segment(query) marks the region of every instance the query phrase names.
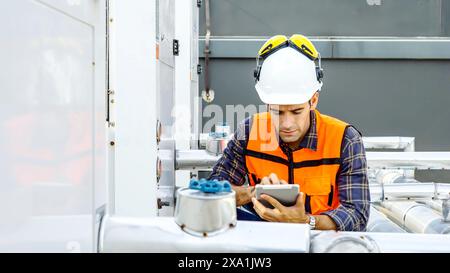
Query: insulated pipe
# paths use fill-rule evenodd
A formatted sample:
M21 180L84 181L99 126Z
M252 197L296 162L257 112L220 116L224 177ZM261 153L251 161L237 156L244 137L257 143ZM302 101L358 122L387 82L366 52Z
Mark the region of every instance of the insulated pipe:
M218 155L212 155L206 152L206 150L176 150L176 169L179 170L203 169L211 169L221 157Z
M449 211L450 213L450 199L445 199L447 200L435 200L429 201L431 200L417 201L417 202L425 205L436 211L441 214L442 214L443 220L446 222L450 222Z
M442 213L443 209L442 211L443 202L440 200L419 200L421 201L416 201L417 203L425 205L430 208L440 213Z
M412 178L408 178L404 176L404 174L398 172L393 170L380 170L376 172L376 182L380 184L387 184L408 183L418 183L420 182Z
M319 231L312 231L312 236L310 252L319 253L354 252L370 252L393 253L438 253L436 252L450 253L450 236L438 234L423 234L401 233L375 233L353 232Z
M388 183L386 184L380 184L370 183L371 201L382 201L400 199L440 199L447 200L446 203L449 203L448 199L450 192L450 184L436 183L410 183L408 182L417 180L407 180L403 179L397 174L385 175L384 178L377 178L377 181L383 181ZM198 168L199 169L211 169L220 158L220 156L215 156L208 153L204 150L176 150L176 169L180 170L184 169L187 170ZM422 232L437 232L439 233L446 232L446 227L438 223L439 221L434 212L430 209L427 210L435 217L434 223L439 227L431 227L435 224L425 224L430 229L418 229ZM443 218L447 221L449 221L449 206L447 206ZM422 207L421 209L416 209L413 211L425 211ZM414 221L419 221L419 219L413 217ZM382 212L387 211L384 214L389 213L385 208ZM399 223L402 225L404 224L401 220Z
M385 214L392 220L401 226L414 233L426 233L430 234L434 233L439 234L450 234L450 223L446 223L440 214L429 208L424 205L413 202L405 201L403 202L385 202L379 203L382 207L381 211Z
M416 201L419 203L423 204L441 214L443 214L442 215L444 222L450 222L450 199L445 199L447 200L435 200L429 201L431 200Z
M417 181L413 179L401 178L399 174L395 174L389 175L385 175L384 178L377 178L377 181L382 181L389 182L390 179L392 184L380 184L370 183L371 200L375 201L377 200L382 201L388 199L402 198L405 199L423 198L430 199L434 198L443 199L448 199L450 192L450 184L438 183L410 183L410 181ZM220 159L220 155L212 155L204 150L176 150L176 169L179 170L205 169L210 170L216 163ZM396 183L401 181L403 183Z
M375 169L379 168L381 169L385 168L414 169L435 169L440 170L445 169L450 170L450 152L366 152L366 155L368 163L368 168ZM210 168L216 163L219 157L213 157L204 150L176 150L177 156L176 154L177 161L176 165L177 169Z
M380 170L376 172L375 183L381 184L381 186L372 183L374 189L372 192L375 198L373 200L379 199L384 200L398 198L399 194L408 199L414 199L414 196L411 196L411 190L414 190L414 193L417 194L417 189L424 188L424 185L427 185L427 193L423 192L424 195L431 196L431 183L426 184L410 178L407 178L402 174L397 171L389 170ZM450 184L436 183L432 183L434 190L433 196L430 198L433 200L415 200L419 203L424 204L429 207L442 214L443 218L445 222L450 222L449 211L450 213ZM414 183L413 185L409 184L405 190L401 191L401 188L405 186L406 183ZM397 184L403 184L403 186ZM443 199L441 200L435 200L437 199ZM413 187L415 187L415 191ZM391 185L396 184L398 185Z
M407 232L390 220L387 217L372 206L370 208L370 216L366 228L368 232L380 232L399 233L403 233Z

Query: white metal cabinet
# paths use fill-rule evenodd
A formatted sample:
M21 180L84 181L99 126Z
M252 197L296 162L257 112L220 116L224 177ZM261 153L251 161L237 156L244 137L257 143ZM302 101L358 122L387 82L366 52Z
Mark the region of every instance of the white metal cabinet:
M3 2L0 11L0 59L2 63L0 77L1 106L0 111L0 165L2 176L0 183L0 252L16 251L61 252L96 251L96 233L95 211L106 203L105 156L106 152L105 143L104 110L105 106L104 93L105 88L104 65L105 61L104 40L105 19L104 6L105 2L100 0L90 1L85 0L51 1L16 0Z

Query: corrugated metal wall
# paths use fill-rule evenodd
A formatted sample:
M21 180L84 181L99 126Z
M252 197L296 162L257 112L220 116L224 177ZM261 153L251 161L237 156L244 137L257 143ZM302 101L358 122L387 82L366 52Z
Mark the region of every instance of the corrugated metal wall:
M215 90L215 103L224 109L227 104L257 105L261 104L254 88L253 72L256 52L264 39L275 34L286 34L301 33L315 38L320 51L324 52L323 66L325 71L324 85L319 104L319 111L340 118L356 125L365 136L416 136L416 151L450 151L450 78L450 5L448 0L302 0L210 0L211 10L211 31L212 35L210 68L211 88ZM450 182L450 171L432 172L417 172L418 179ZM200 18L200 36L205 34L204 4ZM345 41L352 35L354 41ZM204 89L201 77L200 91Z

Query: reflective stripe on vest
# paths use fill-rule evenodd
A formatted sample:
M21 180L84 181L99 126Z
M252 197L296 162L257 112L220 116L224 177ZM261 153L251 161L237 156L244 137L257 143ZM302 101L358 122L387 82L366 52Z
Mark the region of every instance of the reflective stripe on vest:
M258 184L263 177L270 175L270 173L275 173L280 179L300 185L300 191L305 192L305 208L308 213L317 214L339 207L338 188L335 182L339 173L341 160L341 146L345 130L350 125L335 118L320 114L316 109L317 143L317 151L305 148L285 154L279 146L277 137L270 117L270 113L260 113L254 115L247 145L244 152L249 181L251 185Z

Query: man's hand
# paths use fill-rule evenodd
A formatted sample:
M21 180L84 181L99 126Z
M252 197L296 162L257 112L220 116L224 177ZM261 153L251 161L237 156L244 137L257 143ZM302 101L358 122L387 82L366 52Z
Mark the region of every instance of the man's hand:
M252 198L255 197L255 188L252 186L247 187L243 186L233 186L232 184L232 189L235 191L236 195L236 205L237 207L250 203Z
M255 187L253 186L246 187L244 186L236 186L232 185L232 189L236 192L236 205L237 207L250 203L253 197L255 197ZM267 177L262 178L261 183L259 183L263 185L276 184L287 184L287 182L283 180L278 179L277 175L273 173L272 173Z
M285 180L279 179L275 173L271 173L269 176L262 178L260 184L263 185L280 184L288 184Z
M270 209L261 204L257 199L253 197L252 200L255 210L262 219L273 222L303 223L307 223L309 221L309 217L306 215L304 203L304 193L300 192L295 205L291 207L285 207L275 199L270 196L264 194L260 196L262 198L270 203L275 209Z

